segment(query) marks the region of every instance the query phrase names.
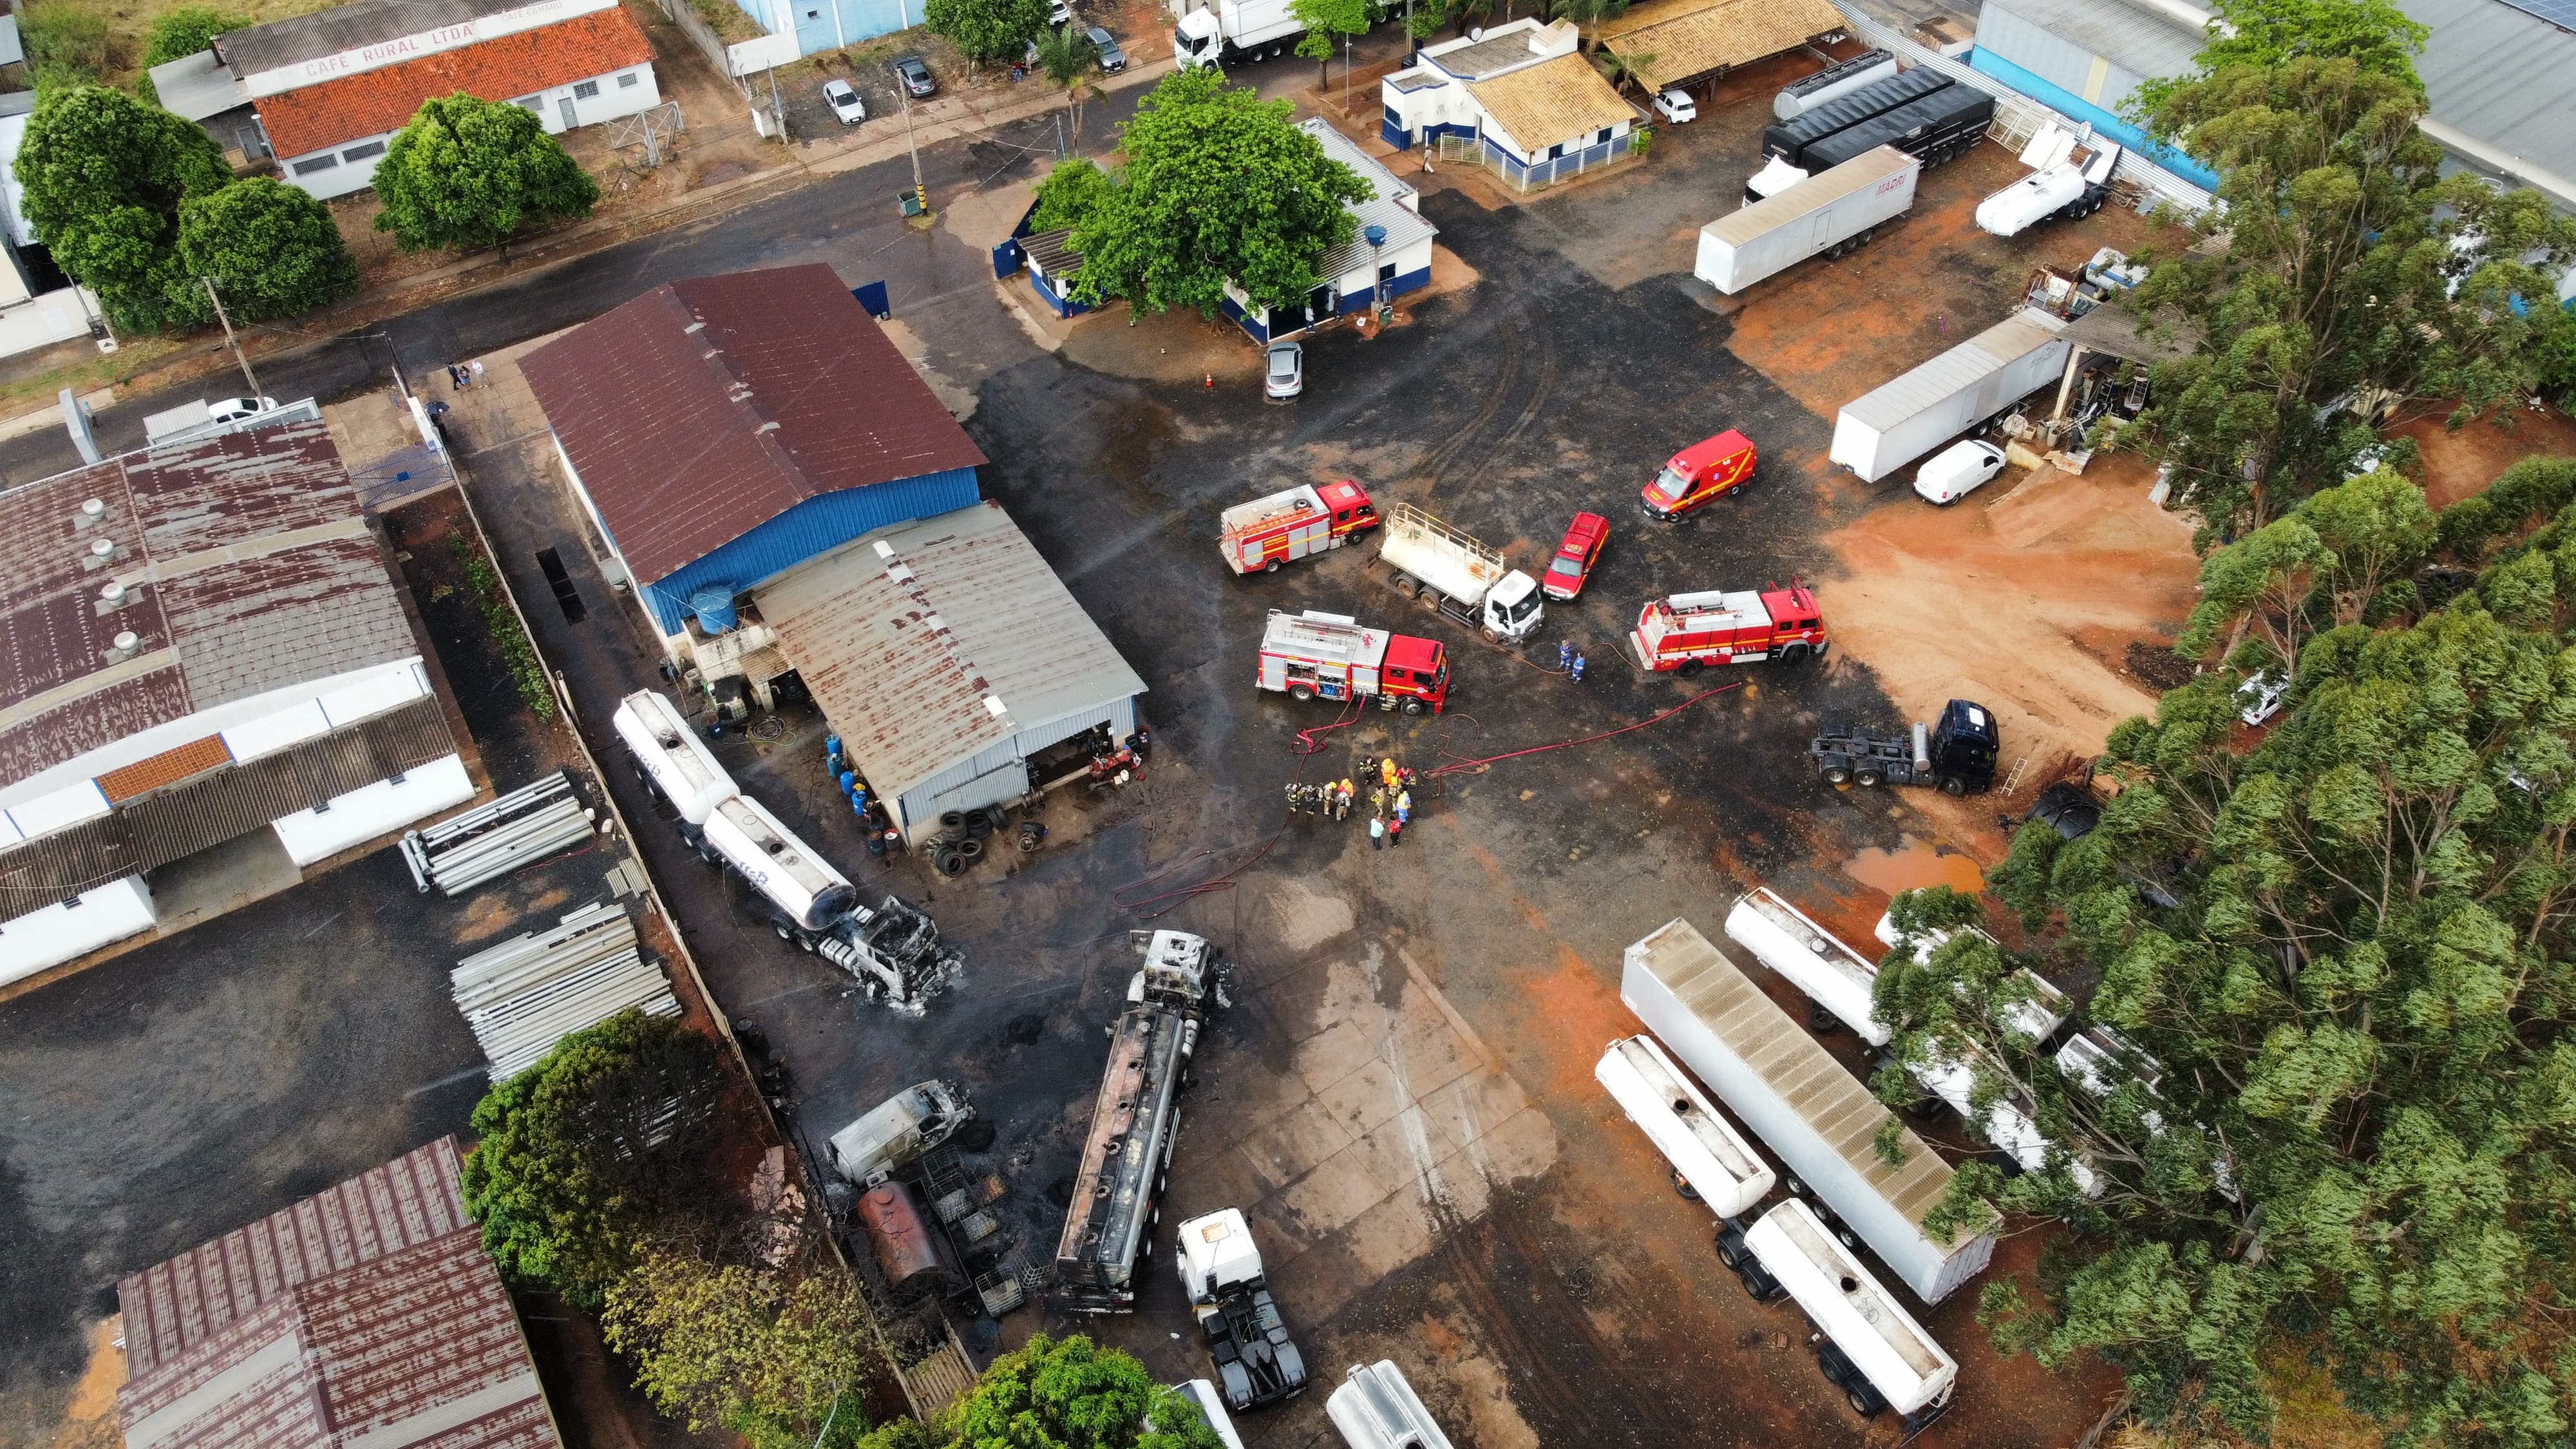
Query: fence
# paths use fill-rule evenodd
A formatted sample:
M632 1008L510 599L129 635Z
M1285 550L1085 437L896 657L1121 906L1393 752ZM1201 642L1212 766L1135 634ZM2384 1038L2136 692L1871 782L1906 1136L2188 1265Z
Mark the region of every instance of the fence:
M1443 135L1438 138L1438 155L1442 160L1470 162L1492 171L1510 187L1527 194L1624 160L1631 154L1635 133L1623 134L1606 143L1599 143L1559 157L1543 159L1526 165L1479 132L1471 135Z

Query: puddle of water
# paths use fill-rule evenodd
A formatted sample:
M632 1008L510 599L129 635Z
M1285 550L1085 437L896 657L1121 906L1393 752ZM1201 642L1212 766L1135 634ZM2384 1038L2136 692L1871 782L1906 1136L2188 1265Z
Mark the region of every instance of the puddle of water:
M1875 848L1864 849L1840 867L1848 876L1892 896L1907 890L1946 884L1965 895L1983 891L1982 867L1970 856L1939 851L1934 845L1906 836L1894 851Z

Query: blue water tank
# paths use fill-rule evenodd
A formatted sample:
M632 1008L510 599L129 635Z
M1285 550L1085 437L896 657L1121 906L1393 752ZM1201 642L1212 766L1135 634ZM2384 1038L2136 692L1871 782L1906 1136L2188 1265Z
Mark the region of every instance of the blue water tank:
M734 629L738 622L734 600L736 591L728 584L710 584L699 588L690 595L690 607L707 633L723 633Z
M1374 248L1383 246L1388 234L1386 228L1380 225L1371 224L1363 228L1363 234L1367 243Z

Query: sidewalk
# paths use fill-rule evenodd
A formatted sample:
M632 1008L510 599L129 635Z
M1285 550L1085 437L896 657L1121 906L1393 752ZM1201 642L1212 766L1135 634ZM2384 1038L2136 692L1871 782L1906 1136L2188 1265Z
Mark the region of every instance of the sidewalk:
M629 216L587 219L513 247L506 261L498 250L475 253L446 266L409 276L297 321L286 331L246 331L243 342L255 360L547 266L753 203L779 193L905 155L910 149L980 135L989 129L1063 109L1062 93L1047 91L982 107L964 95L932 101L917 108L908 143L900 117L867 124L860 139L805 142L775 165L698 191L658 209ZM120 390L130 392L232 367L231 355L220 351L202 359L193 351L153 365L87 397L93 407L104 406ZM1119 92L1157 81L1175 67L1167 57L1101 78L1104 91ZM0 421L0 439L20 436L62 422L58 402Z

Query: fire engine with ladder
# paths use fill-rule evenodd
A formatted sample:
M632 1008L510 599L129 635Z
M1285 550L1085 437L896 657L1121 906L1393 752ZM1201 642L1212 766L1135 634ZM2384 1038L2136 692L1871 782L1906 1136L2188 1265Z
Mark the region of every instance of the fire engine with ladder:
M1343 700L1375 698L1380 708L1415 715L1443 710L1451 678L1444 643L1362 626L1354 617L1311 610L1295 614L1275 609L1268 614L1259 662L1258 687L1284 692L1301 701L1317 698Z
M1792 664L1823 656L1829 645L1818 604L1810 589L1793 582L1789 587L1764 590L1723 590L1678 594L1647 602L1628 641L1642 668L1692 675L1705 666L1777 660Z
M1255 571L1274 572L1284 563L1343 546L1353 535L1378 525L1380 520L1370 496L1356 481L1347 479L1318 486L1300 486L1227 509L1221 515L1221 551L1232 571L1238 576Z

